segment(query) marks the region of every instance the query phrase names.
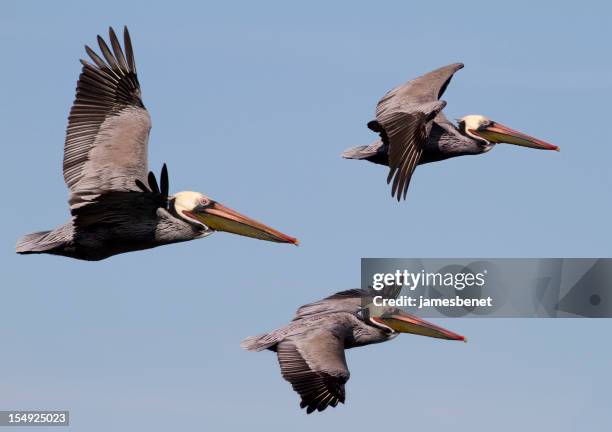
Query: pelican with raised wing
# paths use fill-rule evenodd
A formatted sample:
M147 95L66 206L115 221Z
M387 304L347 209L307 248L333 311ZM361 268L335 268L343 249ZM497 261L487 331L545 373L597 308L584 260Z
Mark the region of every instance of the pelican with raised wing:
M21 254L52 254L87 260L101 260L112 255L205 237L215 231L223 231L273 242L298 244L298 240L277 231L224 206L198 192L180 192L169 196L168 172L164 163L159 184L154 174L148 172L147 151L151 119L142 101L132 46L128 29L124 29L124 52L114 31L109 28L110 48L101 36L97 38L102 58L86 45L86 51L93 63L81 60L83 66L77 85L75 101L70 112L64 150L63 172L65 181L70 191L69 205L72 217L69 222L53 230L26 235L17 242L16 251Z
M409 333L443 339L466 341L465 337L447 330L393 307L377 307L373 305L371 291L356 289L340 292L319 301L299 307L294 319L285 326L266 334L246 338L241 345L244 349L251 351L260 351L267 349L276 352L280 366L282 376L291 383L293 388L301 397L300 408L306 408L308 414L345 402L345 385L349 378L349 372L345 356L346 349L388 341L403 333Z
M508 143L543 150L560 150L556 146L509 128L482 115L468 115L459 120L457 127L445 117L441 110L446 106L446 101L440 100L455 72L464 67L460 62L440 68L397 87L388 92L378 103L376 110L376 119L368 122L368 128L380 135L380 139L367 146L360 146L346 150L341 156L348 159L361 159L391 167L386 181L392 184L391 194L399 201L406 196L410 180L417 165L438 161L458 156L482 154L490 150L498 143Z

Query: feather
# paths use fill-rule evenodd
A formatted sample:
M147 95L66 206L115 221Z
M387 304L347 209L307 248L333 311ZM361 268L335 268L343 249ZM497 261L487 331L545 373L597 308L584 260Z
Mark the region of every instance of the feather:
M160 189L156 178L153 172L151 170L148 175L148 182L150 189L153 193L160 194Z
M164 162L161 172L160 179L161 186L160 186L162 198L167 199L169 195L169 182L167 166Z
M129 72L129 69L124 55L116 35L112 27L109 27L109 36L114 55L118 62L121 70L126 73Z

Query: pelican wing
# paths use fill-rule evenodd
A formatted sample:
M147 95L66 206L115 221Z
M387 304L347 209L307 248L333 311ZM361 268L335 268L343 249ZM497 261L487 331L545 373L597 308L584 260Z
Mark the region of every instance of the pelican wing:
M425 104L440 99L450 82L453 76L456 72L465 66L461 63L455 63L435 70L405 83L390 90L378 103L376 112L377 116L387 110L394 110L399 109L417 104Z
M374 296L381 296L385 298L397 298L401 291L402 285L391 285L379 290L375 290L370 287L366 290L362 289L351 289L338 292L332 295L312 303L301 306L297 311L293 321L297 321L317 315L326 315L343 312L354 314L358 311L365 305L371 303Z
M71 192L70 203L73 209L103 193L111 191L138 191L135 181L146 182L148 169L147 152L149 133L151 126L150 117L142 102L133 51L128 30L124 29L124 54L114 30L110 27L109 34L111 49L101 37L97 38L102 58L86 45L86 51L94 64L81 60L83 67L77 84L76 97L70 112L64 149L63 173L65 181Z
M362 298L367 295L366 291L359 289L351 289L349 290L341 291L318 301L301 306L296 312L296 315L293 320L296 321L313 315L334 313L339 312L344 312L355 313L360 307L362 302Z
M390 169L387 179L388 185L392 180L392 195L398 199L405 198L412 175L420 159L431 128L430 120L431 113L417 109L405 112L401 111L388 112L377 119L382 128L381 137L388 144L389 152L389 165ZM438 102L438 106L431 108L439 111L443 106L443 102Z
M122 227L126 230L125 235L127 239L136 227L143 227L155 220L159 208L168 209L168 198L169 184L167 167L165 163L162 167L159 184L153 172L149 172L146 185L139 180L135 181L139 191L122 191L116 190L104 192L84 205L73 206L71 213L74 217L74 224L82 230L87 228L91 229L95 227L106 226L116 231Z
M158 194L128 191L112 191L103 194L86 205L78 206L72 210L73 224L78 228L81 235L86 232L94 232L98 229L112 230L117 236L126 239L133 237L137 234L141 235L146 232L151 235L150 242L154 242L155 229L149 229L148 225L155 224L157 219L157 209L160 208ZM143 230L139 234L138 230Z
M387 180L388 184L392 182L392 193L398 200L405 199L411 177L421 157L423 149L430 132L433 120L445 106L447 102L439 100L447 87L454 73L464 66L460 62L436 70L397 87L388 92L377 104L376 119L367 125L372 130L379 133L384 144L389 146L389 162L390 170Z
M350 375L346 362L344 350L344 343L339 334L330 330L313 329L301 335L299 339L294 338L281 342L277 347L277 353L283 377L292 384L293 389L301 396L301 408L306 408L308 415L316 410L322 411L329 406L335 407L339 402L344 403L345 399L345 384L348 380Z

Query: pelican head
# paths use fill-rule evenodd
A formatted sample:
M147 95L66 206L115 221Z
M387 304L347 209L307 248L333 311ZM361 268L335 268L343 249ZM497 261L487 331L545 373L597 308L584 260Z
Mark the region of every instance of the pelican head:
M366 313L365 320L384 331L389 339L396 336L400 333L408 333L436 338L451 340L458 340L468 342L465 337L443 328L410 314L409 314L398 308L392 307L370 307L369 313Z
M295 238L286 235L239 213L222 205L203 194L197 192L186 191L177 193L169 199L177 216L186 221L202 227L208 233L216 231L224 231L240 235L268 241L298 245L299 241Z
M490 150L496 143L508 143L531 148L546 150L554 150L559 151L559 147L514 130L481 115L467 115L458 121L460 130L465 134L483 143L486 151Z

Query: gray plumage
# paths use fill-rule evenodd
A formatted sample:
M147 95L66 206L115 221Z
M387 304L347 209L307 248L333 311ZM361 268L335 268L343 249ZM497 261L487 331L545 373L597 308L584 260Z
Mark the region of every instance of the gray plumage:
M301 396L301 408L306 408L309 414L316 410L321 411L330 406L334 407L340 402L345 403L345 385L350 375L346 362L344 350L351 348L390 340L398 334L370 324L363 314L362 302L367 301L371 293L363 290L355 289L337 293L322 300L300 307L292 321L285 326L266 334L246 338L240 346L252 352L267 349L276 352L283 377L292 384L293 389Z
M490 148L486 141L467 135L461 125L458 129L441 113L447 102L440 100L454 73L464 66L460 63L455 63L438 69L408 82L391 90L378 102L376 110L376 119L368 123L368 127L379 134L381 138L369 146L361 146L349 149L341 155L348 159L362 159L391 167L386 181L392 184L392 196L405 199L412 175L417 165L463 155L483 153Z
M119 253L140 250L171 243L194 239L209 234L204 225L187 222L177 216L168 202L168 177L165 165L162 170L161 189L152 173L148 174L147 149L151 124L150 117L142 101L132 46L128 30L124 29L124 53L114 31L109 28L110 48L101 37L97 38L102 58L86 45L85 50L94 64L81 60L83 67L77 84L76 97L70 112L64 149L63 174L70 193L69 204L72 218L69 222L53 230L26 235L17 242L16 251L21 254L46 253L88 260L100 260Z
M380 303L382 299L397 299L402 287L398 285L392 285L378 291L371 288L367 290L357 289L343 291L313 303L308 304L299 308L293 320L285 326L266 334L246 338L240 346L251 351L260 351L266 349L276 352L283 377L290 382L293 388L301 397L300 408L306 408L308 414L345 402L345 385L350 375L346 362L345 353L346 349L383 342L393 339L400 333L409 333L441 339L466 341L465 337L409 314L395 307L391 307Z

